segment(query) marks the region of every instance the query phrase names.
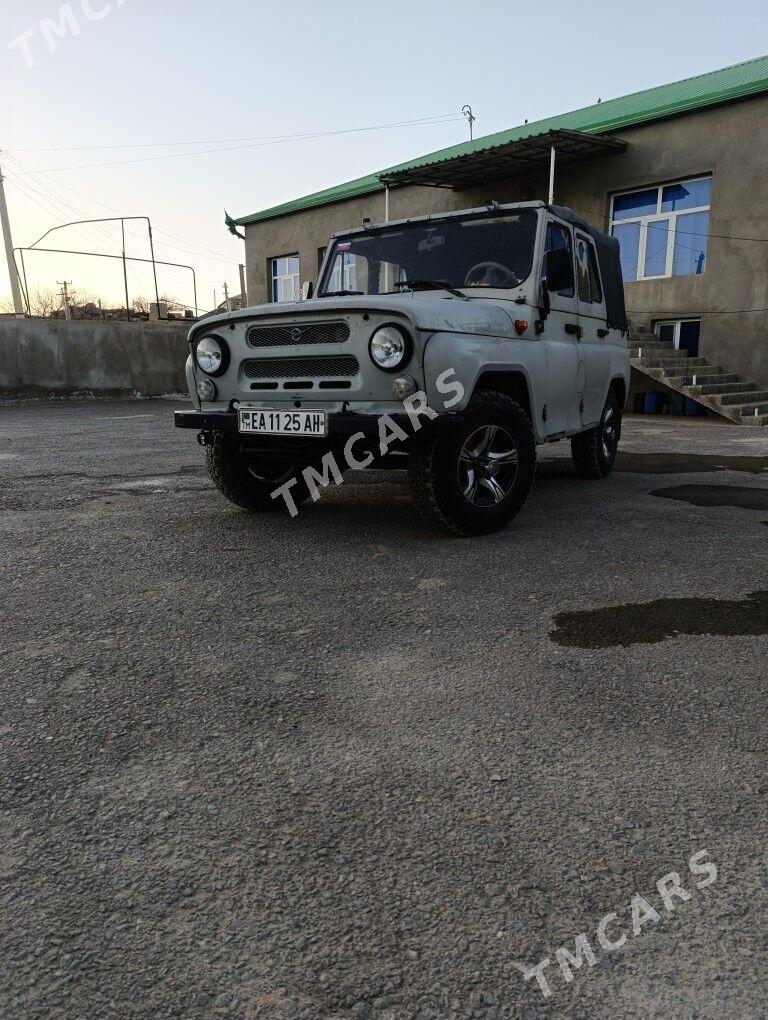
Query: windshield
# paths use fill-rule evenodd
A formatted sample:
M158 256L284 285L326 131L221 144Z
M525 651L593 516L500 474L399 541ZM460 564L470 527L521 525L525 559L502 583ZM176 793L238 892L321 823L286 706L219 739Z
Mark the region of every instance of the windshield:
M334 242L319 290L319 297L340 294L373 294L396 293L406 289L432 289L436 283L456 288L486 289L490 287L510 289L522 283L531 273L537 217L535 210L524 210L513 214L476 217L385 228Z

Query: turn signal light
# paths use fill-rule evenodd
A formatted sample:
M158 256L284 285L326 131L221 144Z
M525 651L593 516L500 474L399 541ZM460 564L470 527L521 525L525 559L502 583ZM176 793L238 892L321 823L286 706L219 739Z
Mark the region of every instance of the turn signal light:
M528 330L529 324L526 320L515 320L515 328L518 335L522 335L524 333Z

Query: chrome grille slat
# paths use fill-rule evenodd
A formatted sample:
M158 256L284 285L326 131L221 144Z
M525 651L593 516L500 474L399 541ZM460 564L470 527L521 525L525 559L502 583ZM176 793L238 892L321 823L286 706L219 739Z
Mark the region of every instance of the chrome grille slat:
M359 367L358 359L352 355L327 355L329 356L247 359L242 363L243 371L247 378L260 380L275 379L296 379L305 380L315 378L348 378L357 374Z
M247 332L247 343L252 347L259 348L285 346L344 343L349 339L350 331L347 322L334 320L330 321L260 325L253 325Z

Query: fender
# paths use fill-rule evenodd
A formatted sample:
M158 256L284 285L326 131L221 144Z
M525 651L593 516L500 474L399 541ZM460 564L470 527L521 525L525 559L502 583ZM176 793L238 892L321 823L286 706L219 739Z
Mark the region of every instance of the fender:
M534 384L534 379L547 379L546 351L536 340L522 340L467 334L438 332L432 334L424 344L423 361L425 385L429 406L437 411L457 412L465 409L481 376L488 373L521 373L525 379L530 397L533 429L537 443L543 443L547 437L543 427L544 392ZM435 382L441 374L451 368L454 374L449 380L460 382L464 390L463 398L446 409L445 402L454 398L454 392L441 393Z

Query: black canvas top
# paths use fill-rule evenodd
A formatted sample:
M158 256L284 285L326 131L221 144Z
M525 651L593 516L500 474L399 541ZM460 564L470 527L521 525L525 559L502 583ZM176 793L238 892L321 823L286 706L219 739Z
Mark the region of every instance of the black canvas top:
M568 208L552 205L551 210L556 216L578 227L590 236L594 240L602 280L606 305L606 320L608 327L623 330L628 329L622 273L619 255L619 243L616 238L605 234Z

